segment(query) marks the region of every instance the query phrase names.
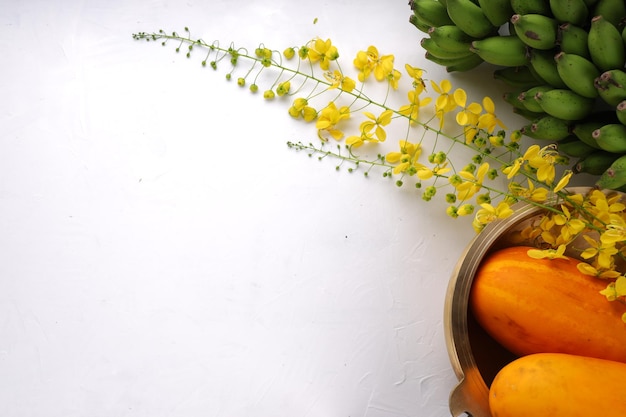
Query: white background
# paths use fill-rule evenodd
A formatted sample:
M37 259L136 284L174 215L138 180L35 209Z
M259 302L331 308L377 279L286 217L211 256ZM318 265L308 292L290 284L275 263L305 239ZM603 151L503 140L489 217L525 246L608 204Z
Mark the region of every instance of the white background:
M286 113L289 101L266 102L224 79L225 70L214 71L199 65L204 53L197 51L190 60L168 47L132 40L132 32L180 31L187 25L194 37L255 48L260 42L278 50L303 44L316 36L333 39L347 69L357 51L374 43L382 53L395 53L397 68L407 63L429 69L427 76L438 81L449 75L424 61L418 40L423 35L410 25L407 1L340 0L312 2L281 0L250 1L140 0L1 0L0 25L0 292L0 415L8 417L180 417L245 416L349 417L448 416L448 396L456 381L448 360L442 327L444 292L455 262L474 234L468 222L447 219L443 201L423 202L412 187L397 188L378 174L369 177L334 169L336 161L316 161L286 147L287 140L315 141L314 127L292 120ZM488 71L481 76L452 76L456 85L493 96L499 105L499 90ZM502 103L500 113L506 120L509 109ZM523 120L509 114L515 125Z

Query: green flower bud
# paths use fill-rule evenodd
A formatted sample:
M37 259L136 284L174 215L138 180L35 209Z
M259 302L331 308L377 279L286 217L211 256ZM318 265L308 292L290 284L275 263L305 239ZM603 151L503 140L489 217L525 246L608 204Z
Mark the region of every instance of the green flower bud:
M474 206L470 204L465 204L458 208L458 214L461 216L469 215L473 213L474 211Z
M290 81L285 81L287 82L279 83L276 92L278 95L278 96L282 96L288 93L290 89Z
M305 46L303 46L299 48L298 52L299 58L303 60L307 59L309 50L309 48Z
M288 111L289 115L294 118L299 118L301 114L301 112L293 106L288 109Z
M295 55L295 51L293 47L288 47L290 48L286 48L283 52L283 54L287 60L288 60L292 59Z
M447 215L453 218L457 218L458 216L458 211L457 207L453 206L449 206L446 210Z
M453 174L455 175L450 176L449 179L450 184L454 186L457 186L463 183L463 179L457 174Z
M447 159L447 154L441 150L434 155L434 163L439 164L443 164Z
M476 170L476 165L469 163L471 164L466 165L462 170L463 171L471 173L474 173Z
M483 204L487 203L489 204L491 203L491 199L489 194L487 193L483 194L481 194L476 197L476 200L478 204Z
M474 144L478 147L482 147L486 145L487 142L485 138L483 137L476 137L474 140Z
M431 185L431 186L426 187L424 191L424 194L431 198L435 196L437 191L436 187Z

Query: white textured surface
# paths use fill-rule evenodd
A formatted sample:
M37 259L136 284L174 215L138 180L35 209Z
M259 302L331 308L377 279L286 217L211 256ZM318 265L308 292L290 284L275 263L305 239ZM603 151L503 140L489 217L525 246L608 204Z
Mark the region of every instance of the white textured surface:
M456 382L447 358L442 325L443 297L451 270L474 233L467 223L452 224L445 216L442 202L423 203L410 188L398 189L376 174L369 178L334 170L334 161L317 162L287 148L286 140L313 140L313 127L290 120L283 102L268 103L224 80L224 73L200 67L201 54L189 60L169 47L132 41L132 32L190 28L194 36L254 48L260 41L279 50L317 36L334 39L347 66L357 51L375 43L382 52L396 54L396 63L428 66L431 79L447 76L424 62L418 44L421 34L409 24L407 1L338 0L317 2L267 1L71 0L3 0L0 16L0 97L0 415L10 417L167 417L252 416L345 417L448 416L447 396ZM466 77L457 82L466 87L475 82Z

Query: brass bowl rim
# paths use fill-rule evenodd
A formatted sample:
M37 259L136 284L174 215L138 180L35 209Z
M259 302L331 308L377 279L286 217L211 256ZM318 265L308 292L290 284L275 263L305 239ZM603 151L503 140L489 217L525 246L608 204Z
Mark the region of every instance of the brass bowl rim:
M456 417L468 413L473 417L492 417L488 405L489 388L482 377L471 349L468 333L468 317L469 295L474 275L482 258L491 250L498 246L500 241L514 228L523 222L542 213L546 209L524 202L513 205L514 213L506 219L492 223L472 239L460 257L449 280L444 303L444 321L446 345L450 362L459 383L450 393L449 404L452 415ZM594 187L571 187L566 191L585 194Z

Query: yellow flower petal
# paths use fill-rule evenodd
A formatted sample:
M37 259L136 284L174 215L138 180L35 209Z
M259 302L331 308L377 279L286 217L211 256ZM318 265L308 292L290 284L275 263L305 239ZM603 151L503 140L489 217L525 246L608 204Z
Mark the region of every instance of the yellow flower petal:
M465 107L465 106L467 99L467 95L466 93L463 89L459 88L455 90L453 95L454 97L455 102L461 107Z

